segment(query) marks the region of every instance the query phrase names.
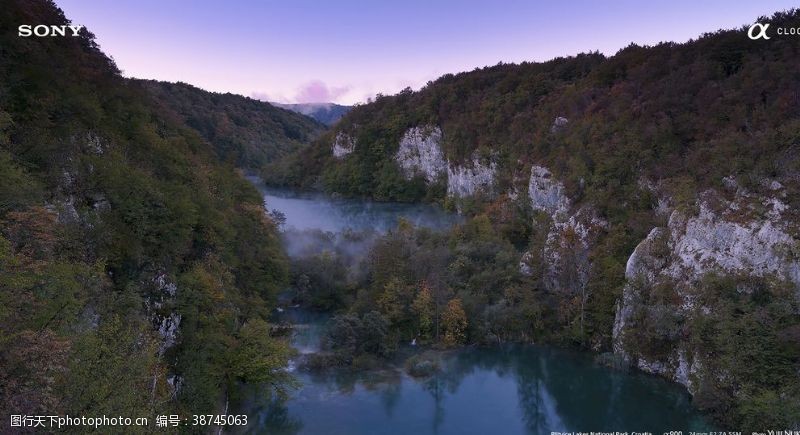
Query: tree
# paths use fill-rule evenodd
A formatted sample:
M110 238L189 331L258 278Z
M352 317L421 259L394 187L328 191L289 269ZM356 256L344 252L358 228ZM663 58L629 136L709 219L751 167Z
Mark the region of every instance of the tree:
M560 309L561 315L565 322L572 323L575 316L574 310L578 311L577 315L579 339L582 343L585 339L584 331L586 306L590 297L588 282L589 265L588 248L572 226L567 226L561 233L556 246L558 271L555 284L563 297Z
M415 336L417 332L414 323L412 312L412 308L414 293L413 287L406 285L397 278L393 278L384 287L384 289L378 299L378 304L381 314L388 320L392 327L401 332L405 338L411 338L407 335Z
M64 376L60 387L62 396L68 399L64 412L71 414L97 415L119 413L123 415L145 415L153 411L154 404L165 400L167 391L164 381L164 368L157 357L157 342L147 324L141 321L133 322L111 315L99 325L97 329L78 337L71 350L73 354L69 366L68 376Z
M361 352L383 357L389 356L394 351L395 345L389 335L387 320L379 313L375 311L371 311L362 316L359 332L359 345Z
M395 343L389 333L389 323L378 311L371 311L360 317L354 314L337 315L332 319L331 324L324 339L324 347L329 350L352 361L353 358L367 354L382 357L389 356L395 349Z
M423 281L420 286L420 289L412 305L412 308L417 318L419 329L419 333L421 337L429 339L432 333L434 318L434 308L433 297L430 289L426 282Z
M442 321L444 330L444 336L443 341L446 346L453 346L463 344L466 340L467 318L460 299L454 298L448 302L447 306L444 312Z
M266 384L275 389L280 396L285 396L288 388L295 385L290 374L283 369L292 353L292 349L285 343L270 337L268 324L260 319L251 319L240 328L238 335L238 341L231 354L230 367L234 380L247 383Z

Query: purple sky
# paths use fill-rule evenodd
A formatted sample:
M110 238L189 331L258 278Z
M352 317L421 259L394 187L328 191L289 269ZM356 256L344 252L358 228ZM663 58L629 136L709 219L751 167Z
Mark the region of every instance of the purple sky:
M508 1L432 0L375 1L361 0L242 0L232 1L168 0L55 0L74 23L86 25L95 34L103 50L114 58L126 76L185 82L213 91L230 92L278 102L313 102L332 101L347 104L362 102L376 93L392 94L409 85L415 89L440 75L505 62L538 61L595 50L611 55L629 43L652 44L662 41L685 41L708 31L751 24L757 17L793 7L795 2L784 0L738 1L709 0L635 1Z

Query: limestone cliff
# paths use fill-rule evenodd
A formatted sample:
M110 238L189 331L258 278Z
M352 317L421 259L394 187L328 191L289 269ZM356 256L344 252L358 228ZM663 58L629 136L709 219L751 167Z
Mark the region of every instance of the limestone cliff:
M334 141L331 146L332 148L332 153L335 158L340 159L352 153L355 149L356 144L354 139L348 134L343 132L339 132L335 137Z
M559 220L566 216L569 209L570 203L569 199L565 196L563 184L553 178L549 170L541 166L534 165L531 169L531 174L528 189L532 209L546 212L549 215L555 220Z
M543 283L549 291L571 298L577 298L582 312L589 298L588 287L591 269L590 249L600 231L607 226L605 221L597 217L593 208L589 206L579 207L573 210L570 199L566 196L564 185L554 177L547 168L533 164L528 185L528 197L532 211L543 213L548 218L544 221L539 221L547 235L543 245L534 247L522 255L519 265L520 273L530 276L534 272L532 264L535 258L540 258L543 269Z
M545 281L552 290L558 287L559 276L567 272L577 272L577 288L583 288L588 280L589 267L588 256L590 241L598 229L607 225L602 220L597 218L591 207L582 207L571 212L571 202L564 192L564 185L553 177L550 171L544 167L533 164L528 185L528 197L531 209L545 214L549 219L547 238L542 254L548 271ZM520 271L526 275L531 274L530 262L534 253L529 251L523 254L520 263Z
M491 193L494 184L495 174L497 167L496 163L492 161L485 162L477 156L473 156L472 161L461 165L448 164L447 173L448 177L447 188L447 195L451 197L468 197L476 194L480 192Z
M644 371L665 376L683 384L694 394L703 375L703 366L709 363L705 350L693 343L691 330L686 327L697 319L718 311L718 306L702 302L701 293L703 280L710 275L741 277L743 283L736 285L735 291L741 294L753 292L746 280L754 277L783 283L794 288L795 297L800 296L800 263L796 232L785 215L790 209L782 199L786 193L775 185L772 196L764 198L748 194L739 189L732 199L726 199L721 192L709 190L700 195L696 211L672 210L665 227L655 227L632 253L627 263L625 276L627 283L618 302L613 333L613 346L616 353ZM648 328L657 332L643 338L641 331ZM658 351L652 351L651 343L657 343Z
M427 183L433 183L439 180L446 173L448 165L441 147L442 133L440 128L436 126L424 126L422 127L414 127L405 132L399 144L399 148L395 156L395 160L400 167L407 180L419 175L424 177Z

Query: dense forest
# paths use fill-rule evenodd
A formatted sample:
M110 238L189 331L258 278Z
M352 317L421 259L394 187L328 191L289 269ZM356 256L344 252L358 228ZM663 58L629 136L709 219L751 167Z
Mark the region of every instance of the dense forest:
M748 39L745 29L719 31L682 44L632 45L609 57L595 52L541 63L504 64L443 76L417 91L407 90L354 107L329 130L311 119L243 96L210 93L189 85L126 79L85 28L79 37L18 38L18 23L65 24L69 22L51 0L8 0L0 10L0 309L0 408L20 415L130 415L218 413L241 398L245 386L256 386L280 398L294 383L284 369L293 353L268 322L280 291L290 287L291 303L334 314L321 352L302 361L310 370L378 368L410 341L428 350L513 342L545 343L596 351L599 361L622 369L630 365L677 380L679 371L655 362L682 359L684 380L699 407L730 428L796 427L800 422L800 291L782 267L799 276L800 198L800 38ZM240 169L257 169L269 183L383 201L432 201L464 216L463 222L441 232L404 222L385 233L308 234L327 249L288 257L281 243L282 214L264 212L261 194L241 176ZM732 270L699 266L697 275L686 275L677 242L689 240L686 221L718 237L722 249L730 251L723 239L764 232L774 269L749 262ZM447 167L435 176L400 162L401 144L420 148ZM768 18L774 26L800 28L800 12L790 11ZM412 357L406 362L412 376L431 370L430 362Z
M288 268L272 221L265 215L260 194L239 175L232 164L261 159L265 155L249 155L245 148L269 133L276 149L287 150L318 130L318 126L293 114L261 104L282 117L275 132L254 131L251 138L233 133L204 138L205 125L186 125L150 96L147 84L122 78L114 63L101 52L91 33L84 29L79 37L21 38L16 35L19 23L69 24L61 11L50 0L9 0L0 9L0 240L0 407L7 415L117 415L152 418L158 413L211 413L223 410L244 384L264 385L279 392L288 384L283 369L291 349L270 337L266 317L275 292L287 281ZM232 122L251 122L246 115L231 111ZM205 97L204 93L187 91L187 95ZM195 120L201 124L207 115L198 114ZM165 85L164 89L184 89L177 85ZM240 148L228 156L226 147Z
M443 151L450 160L463 163L475 153L491 154L501 169L496 190L501 193L511 186L516 168L535 162L551 169L565 184L569 197L595 202L608 217L621 220L628 211L626 199L636 196L639 178L668 179L677 195L721 184L722 178L734 174L750 186L762 177L789 174L797 171L797 155L791 153L798 114L797 94L798 40L789 37L767 41L747 39L746 29L721 30L683 44L665 43L650 47L631 45L609 58L594 52L540 63L502 64L457 74L446 74L414 93L409 89L392 96L379 96L372 103L357 106L312 146L269 168L264 175L273 182L306 187L315 186L347 196L368 196L383 200L419 200L428 192L416 190L416 180L404 180L392 158L403 133L411 127L429 124L440 126L443 132ZM348 158L338 162L329 151L338 132L349 133L358 145ZM796 27L797 13L780 13L770 19L774 26ZM564 118L569 128L554 128L555 118ZM443 190L435 195L443 201Z
M607 364L624 365L623 356L635 354L641 369L683 379L699 405L727 427L795 427L800 421L798 282L779 275L755 273L760 264L707 271L697 277L672 270L673 276L626 278L626 264L645 238L653 265L692 263L677 251L679 222L716 222L721 250L730 228L781 228L782 241L772 240L772 258L786 258L788 270L797 270L800 223L800 38L750 40L745 29L719 30L683 44L665 43L650 47L630 45L609 58L596 52L539 63L504 64L443 76L417 91L407 90L355 107L314 144L264 168L263 175L271 183L385 201L434 201L467 215L467 223L443 234L403 227L378 240L355 277L341 271L347 263L346 249L292 262L292 281L300 296L327 310L332 306L345 314L335 320L329 349L344 349L331 360L314 364L365 364L372 357L388 354L399 342L415 338L439 346L512 341L547 342L592 349L603 354ZM401 147L411 143L420 155L437 156L438 146L446 160L438 178L427 177L420 162L415 173L404 172ZM481 161L493 179L488 187L463 196L451 185L459 174L477 174ZM761 19L777 27L799 27L800 13L792 10ZM686 376L683 350L691 349L698 362ZM625 334L616 340L614 334L621 315L627 320ZM682 360L680 370L646 362ZM675 229L673 241L658 237L658 228ZM769 204L780 194L780 214ZM620 315L622 302L634 308Z
M309 117L263 102L238 95L228 93L224 94L209 92L184 83L171 83L148 80L143 80L138 82L152 94L160 106L158 111L166 116L175 116L178 121L194 129L213 145L217 157L223 161L229 161L238 167L254 170L260 168L266 164L299 149L315 138L324 130L325 126Z

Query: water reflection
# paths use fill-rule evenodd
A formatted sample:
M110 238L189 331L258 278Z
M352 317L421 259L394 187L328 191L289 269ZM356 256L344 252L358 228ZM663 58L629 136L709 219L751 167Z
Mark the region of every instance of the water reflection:
M264 411L258 414L261 418L259 421L259 428L256 432L278 435L286 435L299 434L303 426L302 421L296 417L290 416L288 408L282 400L274 400L269 403Z
M437 375L421 380L411 378L395 368L362 374L338 373L322 375L298 374L304 385L288 402L251 410L261 414L259 431L270 433L382 434L547 433L554 431L632 431L703 430L708 429L703 419L692 409L687 396L680 388L661 379L643 375L617 372L595 365L589 355L533 346L510 346L501 348L469 349L442 356L442 370Z
M241 412L249 415L252 423L244 430L250 433L297 434L547 434L553 431L633 431L708 430L704 419L691 407L687 393L662 379L634 373L617 372L594 364L592 355L534 346L508 346L502 347L469 349L440 355L440 372L426 379L413 379L396 366L361 373L337 372L322 374L295 372L302 385L287 402L253 391L241 401ZM400 216L420 226L442 228L451 225L459 219L435 207L405 204L385 204L331 199L317 195L299 195L292 192L261 188L268 208L280 210L287 218L284 240L290 256L301 257L324 251L335 253L349 264L356 264L376 235L395 226ZM292 340L301 353L316 352L326 318L287 308L285 314L297 326Z

